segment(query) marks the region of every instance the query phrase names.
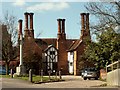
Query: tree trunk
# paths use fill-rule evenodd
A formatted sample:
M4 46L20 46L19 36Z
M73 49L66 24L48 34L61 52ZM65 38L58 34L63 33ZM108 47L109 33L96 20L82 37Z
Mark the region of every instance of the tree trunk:
M9 75L9 63L7 61L6 66L6 75Z

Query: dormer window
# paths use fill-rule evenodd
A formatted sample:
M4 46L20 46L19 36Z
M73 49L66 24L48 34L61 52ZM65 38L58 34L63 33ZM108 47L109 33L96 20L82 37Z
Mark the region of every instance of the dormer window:
M50 51L50 55L55 55L55 51Z

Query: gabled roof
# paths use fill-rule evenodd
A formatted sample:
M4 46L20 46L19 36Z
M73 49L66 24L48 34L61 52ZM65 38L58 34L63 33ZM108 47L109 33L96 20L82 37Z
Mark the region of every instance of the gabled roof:
M52 45L56 46L56 43L57 39L55 38L43 38L39 39L35 39L35 41L42 49L43 52L48 46L48 45Z
M38 43L40 44L38 45L46 45L44 44L49 45L51 44L56 45L57 38L42 38L40 39L35 39L35 42Z
M24 55L31 53L36 53L42 57L42 50L40 46L39 48L39 46L32 37L28 37L24 39L23 47L23 51Z
M55 48L57 45L57 38L43 38L39 39L35 39L35 41L42 49L43 52L48 46L49 45L53 45ZM74 42L78 40L79 39L66 39L66 46L67 48L65 49L69 49L70 45L73 43L74 40Z
M57 48L53 45L49 45L44 51L46 52L47 51L52 47L54 47L57 51Z
M72 43L67 51L73 51L77 49L79 47L83 40L81 39L78 40Z

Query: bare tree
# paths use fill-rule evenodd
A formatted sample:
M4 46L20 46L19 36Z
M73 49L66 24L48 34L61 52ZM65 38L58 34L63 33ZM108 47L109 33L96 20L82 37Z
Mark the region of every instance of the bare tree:
M87 10L88 10L90 14L91 12L91 15L95 16L96 18L94 19L95 23L92 23L91 28L92 31L95 32L95 33L97 37L98 42L90 42L86 48L83 56L82 57L85 63L85 60L87 60L94 63L96 66L96 67L100 69L101 67L104 68L105 68L106 64L110 64L111 62L116 61L120 58L119 56L120 50L119 51L120 42L119 44L120 40L119 42L120 33L117 33L120 31L120 27L118 30L119 30L116 34L116 32L115 28L120 26L120 1L118 2L103 2L99 3L97 2L93 2L89 3L85 6Z
M97 17L97 21L99 22L96 22L92 25L91 26L92 29L98 32L99 30L100 32L109 29L107 28L115 29L116 26L120 26L120 17L119 19L120 13L120 1L118 2L100 2L102 3L95 2L91 2L89 3L85 6L86 8L89 12L90 13L96 17Z
M12 15L11 16L8 12L4 15L4 20L0 22L2 22L1 25L2 29L1 27L2 33L2 60L5 61L6 67L6 74L8 74L9 67L10 61L11 61L16 58L17 54L16 53L16 49L17 49L15 45L16 45L17 41L17 32L16 23L17 25L16 21L16 17Z
M0 60L2 60L2 28L0 25ZM1 21L0 24L1 25Z
M3 22L6 26L7 24L7 30L10 35L11 35L11 39L12 43L13 46L17 44L17 39L18 41L17 34L17 26L16 28L17 24L16 20L17 20L15 16L14 15L10 15L7 11L4 16L4 21Z

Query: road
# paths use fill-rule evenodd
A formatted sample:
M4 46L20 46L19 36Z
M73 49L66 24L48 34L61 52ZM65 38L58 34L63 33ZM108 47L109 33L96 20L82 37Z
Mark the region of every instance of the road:
M20 80L16 79L12 79L2 78L1 83L2 81L2 88L112 88L116 89L116 87L100 87L98 86L105 83L105 82L97 80L84 80L79 76L63 76L63 79L65 79L65 81L59 82L46 83L40 84L34 84L27 81Z

